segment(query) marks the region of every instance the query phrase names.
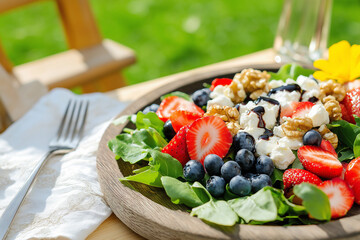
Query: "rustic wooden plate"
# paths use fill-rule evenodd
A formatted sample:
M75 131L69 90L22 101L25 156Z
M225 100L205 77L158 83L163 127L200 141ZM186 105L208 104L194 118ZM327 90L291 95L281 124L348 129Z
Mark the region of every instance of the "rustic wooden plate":
M360 239L360 206L354 206L347 217L321 225L293 226L289 227L273 226L236 225L230 228L220 228L203 223L200 219L190 216L185 206L173 204L162 189L150 187L142 184L132 183L133 189L127 187L117 180L122 177L130 175L135 167L120 160L116 161L113 153L107 148L107 142L121 132L124 127L130 127L126 124L115 126L111 123L100 141L97 158L97 166L100 184L106 200L110 207L119 219L135 232L146 238L153 239L346 239ZM151 103L159 103L159 97L164 94L176 90L191 93L200 88L204 82L210 83L215 77L231 77L237 72L249 67L276 71L276 67L272 65L252 65L239 68L230 68L215 72L208 72L178 79L174 84L164 86L140 98L124 110L119 116L135 113Z

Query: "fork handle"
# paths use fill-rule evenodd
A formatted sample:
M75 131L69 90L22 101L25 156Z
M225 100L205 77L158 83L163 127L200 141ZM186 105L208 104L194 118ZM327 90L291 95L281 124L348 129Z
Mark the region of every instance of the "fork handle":
M6 236L9 230L9 228L14 219L15 216L27 193L35 179L39 171L45 163L46 161L49 157L54 151L48 151L37 164L36 166L29 177L26 181L22 188L20 190L9 204L3 213L0 219L0 238L3 240Z

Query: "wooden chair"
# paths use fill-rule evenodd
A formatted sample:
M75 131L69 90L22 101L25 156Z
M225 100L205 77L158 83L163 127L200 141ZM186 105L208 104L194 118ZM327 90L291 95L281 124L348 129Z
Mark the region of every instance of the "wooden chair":
M6 110L7 116L11 121L15 121L29 108L28 106L38 99L44 92L42 85L49 89L58 87L71 88L80 86L83 93L99 91L103 92L118 88L126 85L124 78L121 73L122 69L135 62L135 54L131 49L111 40L102 38L96 25L88 0L52 0L56 3L67 40L69 50L47 57L17 66L13 66L6 56L5 52L0 44L0 82L0 113L0 119L4 119L1 109ZM0 0L0 13L20 7L30 3L34 3L41 0ZM22 96L25 92L31 99L24 102ZM18 104L26 104L22 107Z

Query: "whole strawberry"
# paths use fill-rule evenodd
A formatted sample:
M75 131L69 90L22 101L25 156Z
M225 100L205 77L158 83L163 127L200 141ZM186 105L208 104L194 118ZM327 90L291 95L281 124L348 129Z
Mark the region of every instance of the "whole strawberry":
M322 181L319 177L312 173L308 171L301 169L289 169L284 172L283 177L284 189L287 189L296 185L300 184L304 182L311 183L317 185L321 183Z
M349 119L345 119L353 123L355 123L354 119L352 115L354 114L360 117L360 88L356 88L347 92L345 97L343 101L341 102L345 107L350 116L348 116L344 115ZM344 109L343 112L346 112Z
M355 202L360 205L360 157L359 157L355 159L354 159L347 165L344 178L345 180L352 189L353 189L355 197Z
M188 124L187 126L183 126L172 139L162 150L163 153L166 153L170 155L174 158L178 160L183 166L190 160L189 155L187 149L186 140L186 136L189 126Z

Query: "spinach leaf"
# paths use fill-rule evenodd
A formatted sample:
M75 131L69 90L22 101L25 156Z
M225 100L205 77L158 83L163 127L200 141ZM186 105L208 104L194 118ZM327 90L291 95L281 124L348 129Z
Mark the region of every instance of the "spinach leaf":
M253 220L253 221L264 222L268 222L277 220L278 216L278 212L277 207L271 192L263 188L263 189L252 195L248 197L239 198L228 201L231 208L247 223Z
M343 120L338 120L340 121L335 121L330 124L327 125L329 129L337 135L341 143L342 143L349 148L353 149L353 145L355 140L357 136L360 132L360 127Z
M355 120L357 126L360 126L360 118L356 115L354 114L353 116Z
M354 143L353 144L353 149L354 157L356 158L360 156L360 134L358 134L355 139Z
M343 161L350 160L354 158L355 156L354 157L354 153L350 148L346 148L344 149L338 153L338 160L342 162Z
M314 70L310 69L306 69L297 64L293 63L294 64L286 64L281 67L278 71L279 72L275 73L270 72L271 77L270 80L281 80L286 81L286 79L290 78L296 80L298 76L302 75L307 76L308 76L314 73Z
M175 178L181 177L183 174L183 169L181 163L170 155L165 153L160 152L156 150L149 150L151 157L149 163L149 164L153 169L157 171L163 176L169 176Z
M182 182L176 179L171 177L163 176L161 179L162 184L165 190L167 195L170 197L172 202L176 204L184 204L187 206L192 208L197 207L209 201L209 197L206 202L202 199L204 199L202 193L198 191L194 191L193 187L187 182ZM198 193L200 193L201 197L198 196Z
M160 120L158 116L153 112L149 112L145 114L143 112L139 111L136 116L136 128L140 130L142 129L146 129L150 128L150 127L154 129L163 137L164 137L163 129L164 123L162 120Z
M144 171L141 171L140 173L133 175L132 175L119 179L121 182L128 181L132 181L141 183L152 186L157 187L162 187L161 179L162 175L157 171L153 169L155 168L150 167Z
M192 186L192 189L197 195L201 200L203 203L207 202L213 198L209 192L207 190L202 184L198 182L194 182Z
M179 91L174 91L176 92L172 92L164 95L160 97L161 101L165 99L166 97L175 96L180 97L188 101L191 101L191 97L187 94Z
M294 189L294 193L303 200L302 204L306 209L312 217L318 220L324 220L329 221L331 218L330 202L326 194L321 190L314 185L307 183L302 183L300 184L295 186Z
M124 115L116 119L112 122L114 125L118 125L126 123L126 121L130 121L129 120L134 123L135 123L136 119L136 115Z
M207 222L225 226L232 226L236 223L237 223L239 219L237 214L231 208L226 201L222 200L210 200L210 201L204 204L192 209L191 214L191 216L196 216L201 219Z
M234 199L239 197L239 196L235 194L230 191L229 184L227 184L226 187L224 195L224 199L228 201L229 200Z
M271 176L271 178L273 185L277 182L282 182L283 180L283 175L284 171L282 171L276 168L274 168L274 170Z
M124 161L133 164L137 162L146 158L148 154L148 151L141 146L124 141L117 138L113 139L108 142L108 146L112 152L116 153L116 158L117 160L121 158Z

